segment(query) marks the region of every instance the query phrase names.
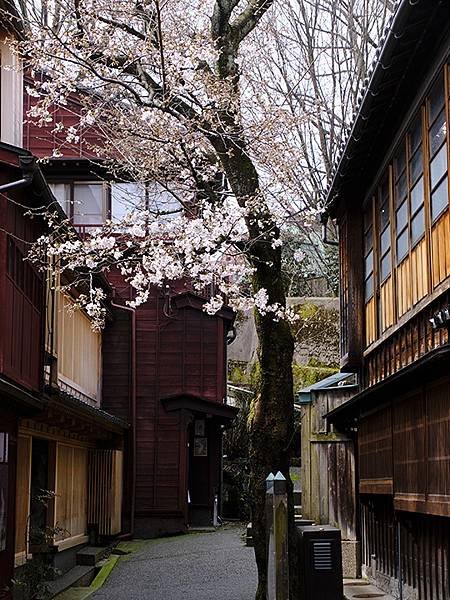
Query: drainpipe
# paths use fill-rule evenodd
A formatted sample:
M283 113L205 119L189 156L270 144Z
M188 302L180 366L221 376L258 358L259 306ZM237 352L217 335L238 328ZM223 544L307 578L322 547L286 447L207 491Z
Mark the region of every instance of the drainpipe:
M135 513L136 487L136 316L134 308L111 302L111 306L117 309L123 310L131 313L132 328L131 337L131 409L132 431L132 490L130 516L130 532L119 536L120 538L133 537L134 533Z
M0 193L3 193L12 190L20 189L28 186L32 183L34 175L34 171L36 167L34 157L30 157L20 157L20 166L23 174L23 178L15 181L0 185Z

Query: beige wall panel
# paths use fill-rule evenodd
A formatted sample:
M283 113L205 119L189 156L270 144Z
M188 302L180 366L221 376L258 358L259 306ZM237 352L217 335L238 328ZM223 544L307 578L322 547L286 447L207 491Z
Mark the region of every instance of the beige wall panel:
M87 521L87 449L57 443L56 470L56 526L67 530L55 537L57 541L85 534Z
M416 245L411 254L411 278L412 300L413 306L428 293L428 265L425 237L421 242Z
M411 275L410 277L410 259L406 258L397 268L397 303L399 316L401 316L407 312L411 308L412 304Z
M17 458L16 502L16 518L15 541L15 553L17 554L26 551L27 527L27 523L30 505L30 489L31 467L31 446L32 438L29 436L18 435Z
M433 286L435 287L450 275L450 222L449 211L447 210L434 225L431 232L432 260L432 264Z
M58 310L58 375L61 380L86 395L94 401L98 400L101 377L101 333L92 330L91 323L85 314L79 310L71 310L73 303L66 295L60 294Z
M365 311L365 315L366 347L376 340L376 309L375 300L373 296L372 299L366 304Z
M381 328L383 332L394 323L393 295L392 275L381 285L380 291L381 313L382 319Z

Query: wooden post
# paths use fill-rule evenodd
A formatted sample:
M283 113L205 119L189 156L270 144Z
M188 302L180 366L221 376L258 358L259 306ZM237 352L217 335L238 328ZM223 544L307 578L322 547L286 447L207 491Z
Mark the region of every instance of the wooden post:
M266 480L266 506L268 541L267 540L268 554L268 600L288 600L289 596L288 544L288 512L286 478L279 472L274 476L271 472Z

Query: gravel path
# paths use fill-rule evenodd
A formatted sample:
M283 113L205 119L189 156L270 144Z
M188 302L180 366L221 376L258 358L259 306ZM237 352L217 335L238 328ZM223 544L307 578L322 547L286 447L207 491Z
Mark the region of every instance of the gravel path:
M126 556L122 557L104 585L92 598L98 600L253 600L256 587L256 568L253 549L245 547L241 538L242 529L235 527L225 528L212 533L203 533L130 543L129 548L135 548L134 552Z

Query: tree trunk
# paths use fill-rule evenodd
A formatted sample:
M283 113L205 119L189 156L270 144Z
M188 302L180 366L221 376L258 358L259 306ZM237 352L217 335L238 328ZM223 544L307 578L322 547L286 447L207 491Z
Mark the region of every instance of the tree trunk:
M292 365L294 346L290 325L284 320L276 320L273 312L263 316L255 309L255 321L259 345L258 352L260 371L259 389L254 407L250 431L250 483L253 537L258 573L258 587L255 600L267 600L267 563L265 497L265 480L269 473L281 471L287 480L289 517L290 599L297 600L296 555L296 543L292 484L289 473L290 459L293 446L294 427L293 386ZM283 308L287 305L282 275L281 248L273 245L273 240L279 237L280 232L261 194L258 174L247 150L242 131L238 131L234 136L211 140L237 199L242 206L255 199L259 200L246 219L250 242L246 251L247 259L254 268L252 285L255 293L263 289L267 290L269 304L277 304Z
M258 587L255 600L267 600L267 541L265 503L265 480L269 473L280 471L286 477L288 485L289 519L290 599L297 598L296 563L296 541L294 520L293 489L289 474L290 461L294 432L293 385L292 366L294 344L289 325L286 321L275 321L272 315L262 316L255 311L255 317L259 346L258 351L260 371L259 392L255 403L250 435L251 444L250 453L250 479L252 503L252 524L255 553L258 570ZM256 271L254 286L266 287L272 302L274 298L284 305L284 293L281 282L281 271L267 266Z

